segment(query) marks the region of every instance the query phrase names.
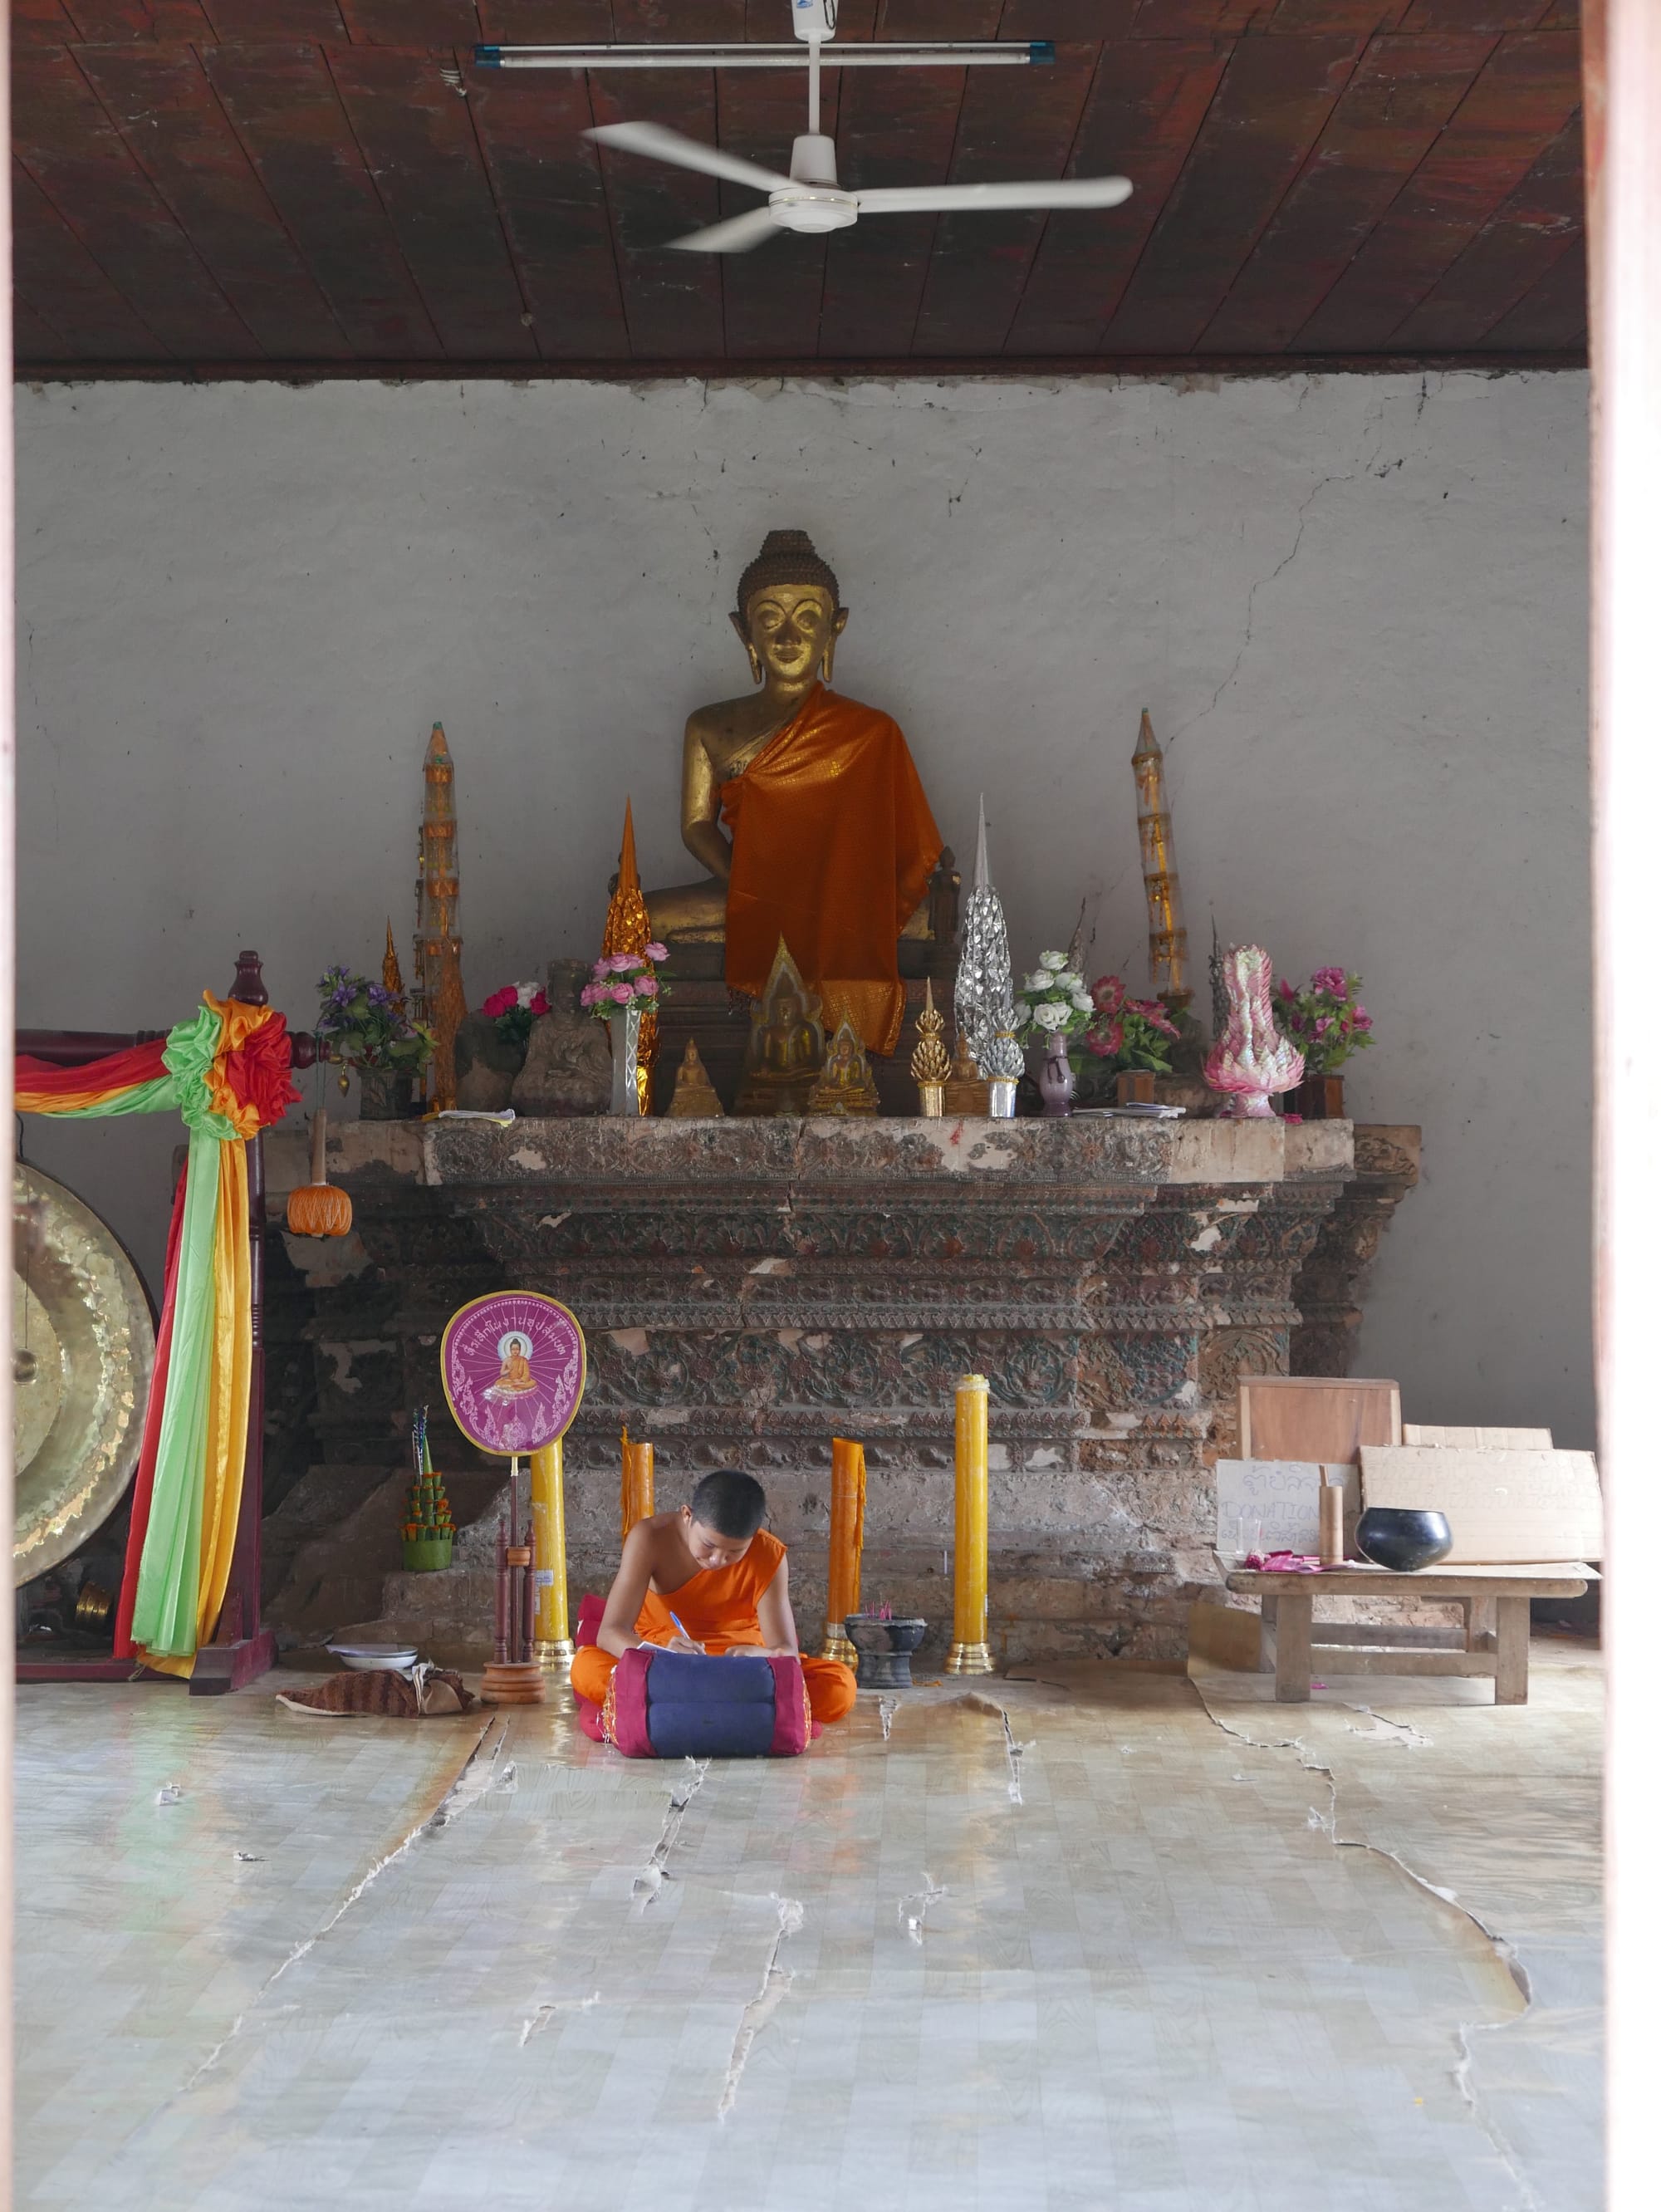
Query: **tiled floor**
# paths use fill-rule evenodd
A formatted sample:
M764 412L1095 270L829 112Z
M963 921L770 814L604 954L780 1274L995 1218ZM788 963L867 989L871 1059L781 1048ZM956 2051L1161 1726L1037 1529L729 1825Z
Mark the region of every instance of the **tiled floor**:
M797 2212L872 2200L917 2212L1122 2207L1160 2212L1591 2212L1599 2201L1595 2025L1595 1670L1543 1650L1531 1706L1495 1711L1474 1684L1352 1684L1393 1727L1329 1694L1306 1709L1265 1705L1258 1680L1056 1672L1052 1681L947 1685L901 1700L887 1735L874 1698L802 1761L688 1767L631 1764L586 1742L559 1709L423 1723L298 1719L259 1691L209 1704L161 1689L27 1689L20 1693L20 2204L139 2212ZM1504 1941L1535 1995L1526 2008Z

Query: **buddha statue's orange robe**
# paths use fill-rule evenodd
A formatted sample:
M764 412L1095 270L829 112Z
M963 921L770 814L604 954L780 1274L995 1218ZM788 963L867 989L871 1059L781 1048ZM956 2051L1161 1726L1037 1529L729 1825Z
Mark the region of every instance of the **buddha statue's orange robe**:
M732 833L733 850L727 901L725 975L729 986L758 998L763 993L781 937L805 981L821 997L827 1035L846 1017L870 1050L889 1054L898 1042L905 1008L895 952L900 931L918 907L943 846L903 733L888 715L815 685L795 715L743 771L723 787L723 816Z
M671 1605L694 1642L702 1643L712 1656L763 1643L758 1616L759 1599L775 1577L786 1547L766 1530L757 1533L743 1557L730 1567L700 1571L667 1597L649 1589L633 1629L640 1640L666 1646L678 1633L670 1617ZM853 1707L856 1686L854 1672L841 1663L802 1654L801 1664L814 1718L823 1724L840 1719ZM578 1649L570 1674L573 1691L597 1706L603 1705L617 1657L597 1644Z

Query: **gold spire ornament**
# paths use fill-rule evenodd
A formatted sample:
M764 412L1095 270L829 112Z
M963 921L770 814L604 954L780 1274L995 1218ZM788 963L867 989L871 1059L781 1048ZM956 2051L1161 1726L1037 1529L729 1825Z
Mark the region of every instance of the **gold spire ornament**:
M1187 945L1179 876L1175 866L1169 805L1165 785L1163 755L1155 738L1149 712L1144 708L1132 766L1137 789L1137 820L1149 917L1149 968L1153 991L1173 1012L1185 1009L1192 995L1187 972Z
M617 878L609 904L602 944L602 956L627 952L644 958L652 939L650 921L640 881L632 818L632 801L626 799L625 817ZM659 1021L655 1009L643 1012L640 1022L638 1058L639 1113L647 1115L651 1111L652 1079L659 1043Z
M395 946L391 923L389 916L386 924L386 940L382 977L383 987L391 994L396 1009L399 1013L404 1011L404 984Z
M931 978L925 981L925 1006L917 1019L919 1040L911 1056L911 1073L918 1087L920 1115L926 1118L940 1118L943 1113L944 1085L952 1069L943 1040L944 1019L933 1005Z
M415 945L415 1000L411 1017L432 1029L435 1049L428 1076L428 1103L434 1110L447 1110L455 1105L454 1041L467 1011L461 978L458 868L453 763L442 724L434 723L423 767L425 790L416 884L417 925Z
M725 1113L700 1055L695 1041L688 1039L682 1064L676 1073L674 1092L668 1111L669 1118L721 1118Z

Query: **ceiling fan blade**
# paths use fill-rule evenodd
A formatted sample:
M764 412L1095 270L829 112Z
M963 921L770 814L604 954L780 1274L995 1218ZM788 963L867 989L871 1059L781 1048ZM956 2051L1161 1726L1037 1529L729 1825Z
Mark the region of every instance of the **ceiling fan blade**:
M764 206L668 241L675 250L716 252L748 252L778 234L781 227L776 222L770 208Z
M604 146L670 162L703 173L770 192L789 184L789 178L656 125L625 122L591 128L584 135Z
M860 189L855 195L861 213L916 211L960 212L983 210L1039 210L1112 207L1129 198L1134 187L1127 178L1117 176L1087 179L1021 182L993 182L931 186Z

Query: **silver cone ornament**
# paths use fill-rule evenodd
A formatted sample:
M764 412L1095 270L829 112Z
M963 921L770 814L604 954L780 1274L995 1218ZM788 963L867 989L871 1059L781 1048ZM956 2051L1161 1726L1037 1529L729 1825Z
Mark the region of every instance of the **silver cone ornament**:
M980 803L974 878L967 903L961 934L961 950L955 990L955 1010L959 1035L965 1039L983 1077L1013 1085L1024 1072L1024 1055L1013 1034L1015 1025L1011 968L1004 915L989 875L984 795Z

